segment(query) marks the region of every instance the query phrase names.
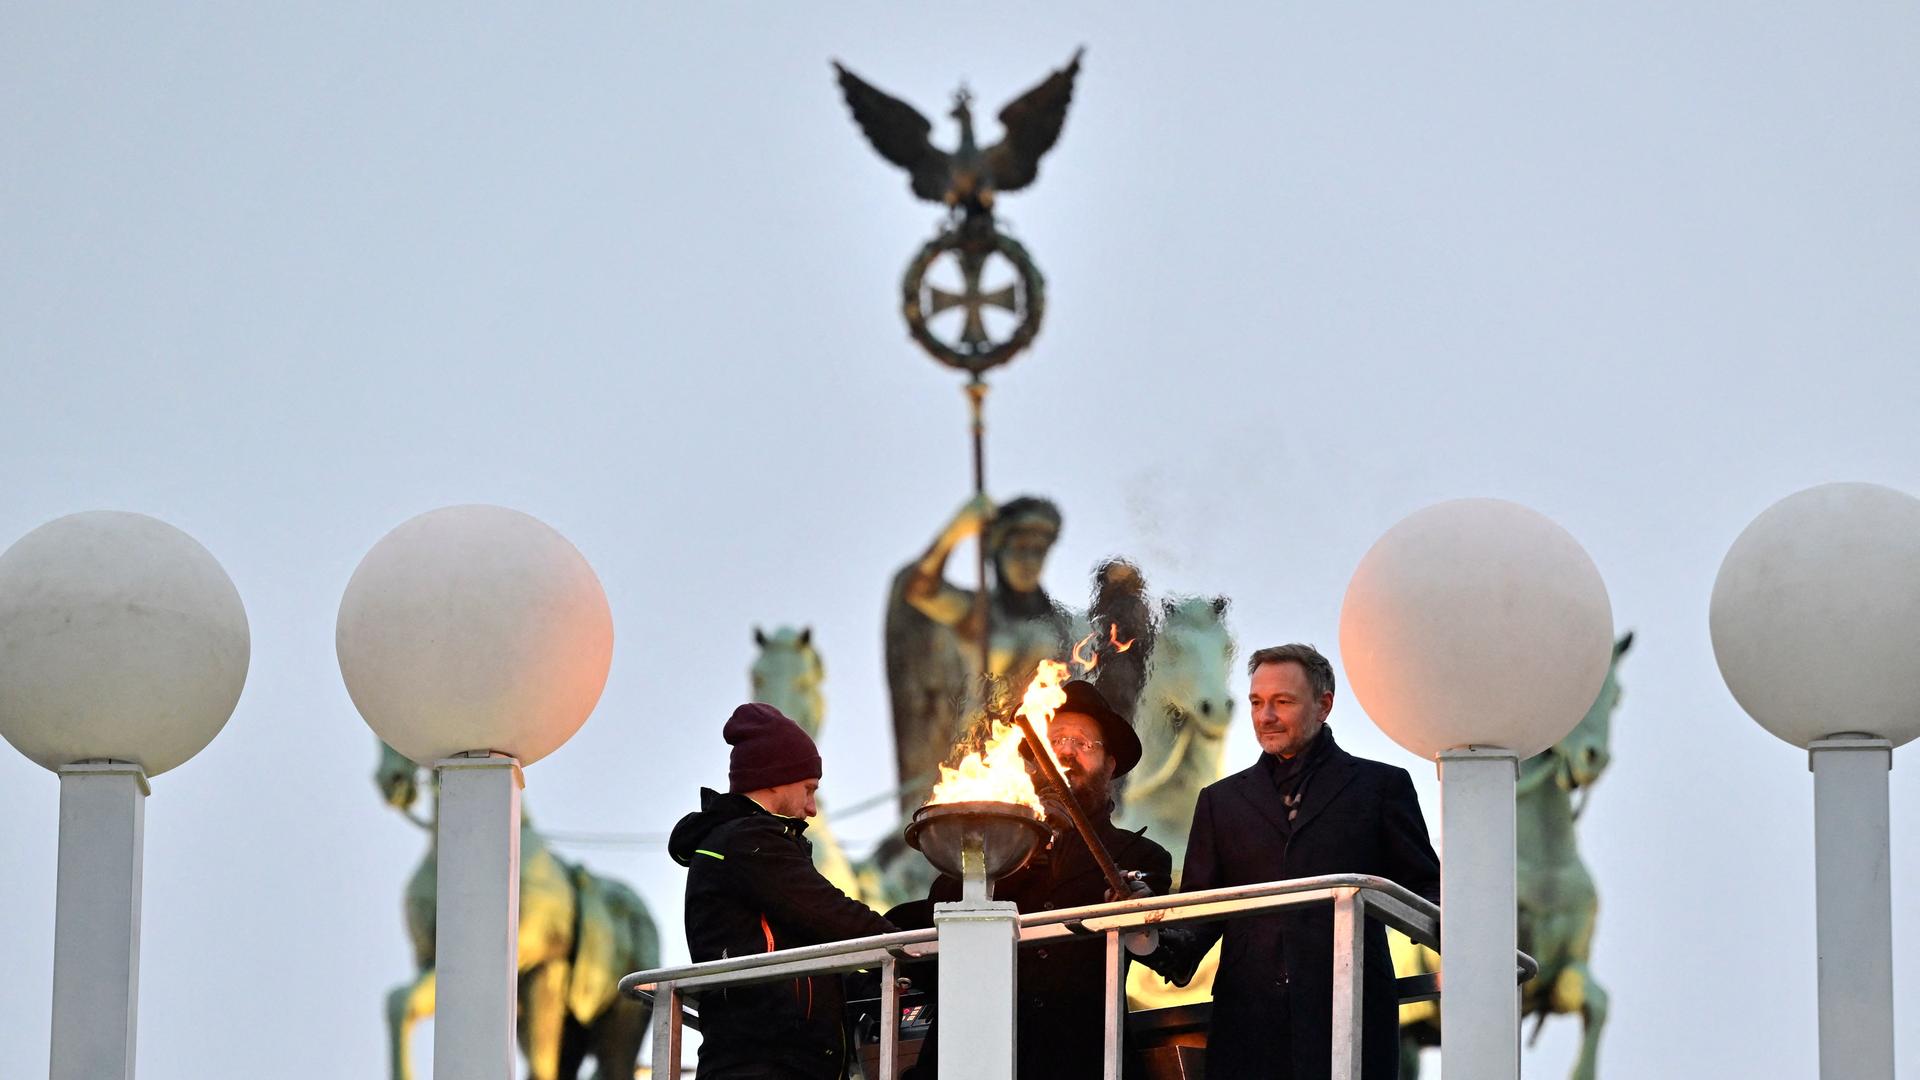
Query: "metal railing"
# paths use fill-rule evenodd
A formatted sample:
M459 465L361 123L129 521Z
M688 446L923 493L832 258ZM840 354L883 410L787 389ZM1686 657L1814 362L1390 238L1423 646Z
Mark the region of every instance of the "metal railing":
M1131 930L1234 919L1284 909L1331 903L1334 909L1331 1074L1334 1080L1360 1080L1365 918L1374 918L1438 952L1440 908L1396 883L1369 875L1339 874L1145 898L1020 915L1020 947L1104 934L1106 963L1104 1050L1104 1080L1121 1080L1121 1034L1126 1012L1122 934ZM684 994L695 991L859 970L878 970L881 995L879 1069L882 1080L893 1080L898 1068L899 1000L898 964L938 956L937 930L923 929L639 972L621 979L621 993L653 1000L653 1076L666 1078L680 1075ZM1431 1000L1440 997L1439 974L1398 979L1401 1002ZM1516 954L1517 982L1526 982L1538 971L1534 960L1521 951Z

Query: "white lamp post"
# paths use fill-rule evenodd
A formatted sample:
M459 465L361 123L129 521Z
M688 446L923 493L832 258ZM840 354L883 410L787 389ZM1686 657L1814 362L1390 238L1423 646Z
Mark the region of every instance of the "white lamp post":
M249 663L250 639L245 611L232 582L212 555L185 533L149 516L117 512L89 512L62 517L31 532L0 556L0 736L61 779L50 1075L53 1080L96 1080L134 1076L144 817L149 778L188 761L221 730L239 700Z
M1733 543L1715 580L1709 627L1719 668L1736 701L1762 726L1788 743L1807 749L1814 778L1820 1075L1825 1080L1892 1078L1894 1057L1888 773L1894 747L1920 736L1920 499L1877 485L1836 482L1792 494L1761 513Z
M1558 525L1528 508L1500 500L1470 499L1442 503L1417 512L1392 527L1362 558L1344 598L1340 629L1341 658L1355 697L1377 725L1405 749L1438 761L1442 792L1442 1047L1447 1073L1486 1080L1514 1079L1519 1071L1516 917L1515 792L1518 760L1545 750L1573 729L1599 694L1612 656L1611 608L1601 575L1580 545Z
M357 568L343 595L336 631L337 655L350 695L369 727L400 754L435 769L439 788L434 1073L441 1080L514 1080L521 768L554 751L576 732L597 703L609 670L614 632L605 594L589 564L565 538L532 516L495 506L446 507L408 520L375 544Z

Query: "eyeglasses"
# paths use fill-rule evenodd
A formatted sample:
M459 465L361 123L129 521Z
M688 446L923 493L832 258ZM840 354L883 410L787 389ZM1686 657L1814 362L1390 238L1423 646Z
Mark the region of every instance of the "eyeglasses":
M1089 741L1076 736L1062 735L1049 737L1049 744L1057 752L1065 752L1079 754L1095 747L1103 747L1104 743L1100 741Z

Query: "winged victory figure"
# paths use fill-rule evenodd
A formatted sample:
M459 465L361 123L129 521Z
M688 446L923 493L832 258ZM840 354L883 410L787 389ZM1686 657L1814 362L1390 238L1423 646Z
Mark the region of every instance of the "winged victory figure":
M937 149L930 140L931 122L914 107L870 85L836 61L834 67L847 104L871 144L883 158L909 172L911 189L918 198L941 203L972 216L989 217L998 192L1020 190L1036 180L1040 158L1053 147L1060 135L1080 65L1083 49L1076 51L1069 64L1007 104L998 115L1006 133L1000 142L983 150L976 142L971 109L972 97L964 86L956 92L950 116L960 125L960 145L950 152Z

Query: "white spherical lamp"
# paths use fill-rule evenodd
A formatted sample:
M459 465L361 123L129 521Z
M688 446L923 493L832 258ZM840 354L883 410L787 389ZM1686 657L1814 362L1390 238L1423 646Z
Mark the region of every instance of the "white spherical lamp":
M1792 494L1763 511L1736 539L1721 566L1712 591L1709 626L1718 667L1736 700L1763 728L1800 748L1831 735L1860 732L1901 744L1920 736L1920 499L1880 485L1834 482Z
M336 653L352 700L372 730L397 751L422 765L468 751L496 751L530 765L559 747L579 729L598 701L610 667L613 636L611 614L600 582L583 556L560 533L528 514L495 506L467 505L433 510L403 523L375 544L356 569L343 595L336 628Z
M0 556L0 735L31 760L51 770L82 761L109 760L137 764L150 777L167 771L192 758L220 732L239 700L250 662L250 627L238 592L218 561L189 535L162 521L136 513L97 511L65 516L33 530Z
M1592 705L1604 681L1612 656L1612 615L1605 585L1591 558L1570 534L1546 517L1519 504L1493 499L1463 499L1439 504L1414 513L1388 530L1363 557L1346 592L1338 637L1349 686L1371 719L1398 744L1425 758L1466 746L1501 747L1524 757L1543 751L1570 732Z

